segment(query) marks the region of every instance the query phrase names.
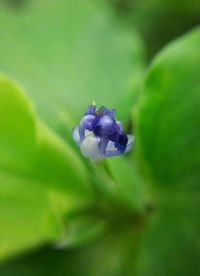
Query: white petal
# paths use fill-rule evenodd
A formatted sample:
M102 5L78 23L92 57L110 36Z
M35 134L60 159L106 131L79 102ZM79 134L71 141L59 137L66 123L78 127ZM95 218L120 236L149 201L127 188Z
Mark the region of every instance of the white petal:
M128 135L128 142L126 148L125 153L128 153L132 148L135 142L135 137L132 135Z
M116 122L120 129L121 131L123 129L122 124L120 121L116 120Z
M80 141L79 128L77 125L74 129L73 127L72 133L73 139L76 143L78 145L80 145Z
M82 142L80 147L81 151L84 156L93 160L99 160L103 158L104 156L100 153L99 148L99 146L100 138L96 137L92 135L87 135Z
M85 136L94 136L93 132L86 129L85 132Z

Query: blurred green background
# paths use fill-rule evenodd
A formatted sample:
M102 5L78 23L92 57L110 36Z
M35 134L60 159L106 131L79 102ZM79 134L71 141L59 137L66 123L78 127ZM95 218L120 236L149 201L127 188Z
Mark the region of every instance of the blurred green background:
M199 260L200 256L200 71L200 2L193 0L56 0L0 0L0 276L63 276L67 275L100 276L200 276ZM117 119L122 121L125 129L136 136L135 148L128 155L105 160L100 163L94 163L82 157L71 136L72 127L78 124L85 109L94 99L100 107L117 108Z

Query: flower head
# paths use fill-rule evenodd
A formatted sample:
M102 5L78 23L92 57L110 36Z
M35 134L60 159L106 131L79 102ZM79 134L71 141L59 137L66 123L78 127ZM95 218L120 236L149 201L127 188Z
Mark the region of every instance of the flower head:
M83 155L88 158L95 160L99 160L108 157L120 155L124 154L130 151L133 145L134 141L134 136L124 133L121 122L116 120L115 119L115 110L111 109L111 110L103 106L98 109L96 108L96 104L94 101L86 110L80 122L79 126L76 126L73 130L73 138L79 147Z

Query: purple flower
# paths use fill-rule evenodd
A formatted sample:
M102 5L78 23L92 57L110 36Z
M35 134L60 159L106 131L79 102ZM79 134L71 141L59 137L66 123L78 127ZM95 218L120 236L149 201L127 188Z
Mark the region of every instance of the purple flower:
M107 157L115 156L124 154L130 151L133 145L134 141L134 136L125 134L123 131L122 125L120 121L115 120L115 110L110 110L103 106L96 110L96 104L94 103L88 107L83 116L78 127L77 125L73 130L73 138L77 145L79 146L82 153L85 157L95 160L100 160Z

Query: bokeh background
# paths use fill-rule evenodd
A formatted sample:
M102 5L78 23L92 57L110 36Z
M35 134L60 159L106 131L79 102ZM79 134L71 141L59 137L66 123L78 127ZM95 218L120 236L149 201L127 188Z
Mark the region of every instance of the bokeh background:
M199 260L200 255L200 103L200 1L193 0L0 0L0 276L63 276L67 275L104 276L200 276ZM130 154L95 163L83 158L71 137L71 129L77 125L86 108L94 101L109 108L117 108L116 118L121 120L126 131L135 135L137 143Z

